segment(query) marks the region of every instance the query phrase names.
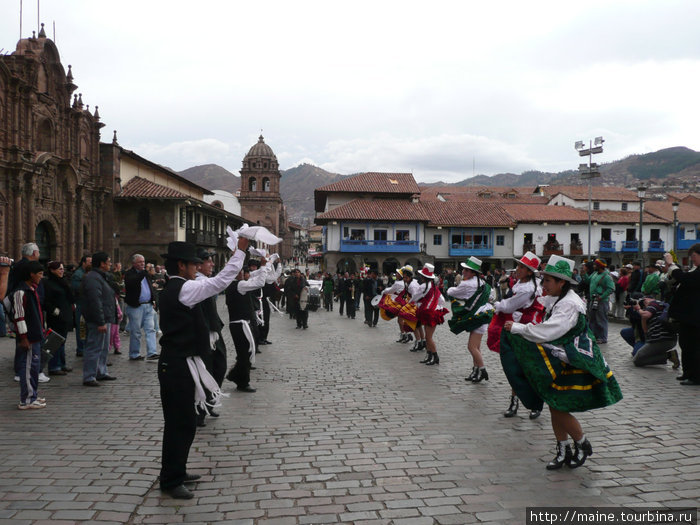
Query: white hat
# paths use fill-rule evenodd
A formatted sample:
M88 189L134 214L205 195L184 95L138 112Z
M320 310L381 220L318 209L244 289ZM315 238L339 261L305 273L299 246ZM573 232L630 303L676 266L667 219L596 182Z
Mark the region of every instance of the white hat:
M404 272L408 272L412 274L414 273L414 270L412 266L407 264L408 265L403 266L401 270Z
M557 278L566 280L574 284L578 284L576 280L573 277L573 271L575 264L573 260L556 255L552 255L547 263L545 269L541 271L542 274L551 276Z
M468 269L477 273L482 274L482 261L474 256L472 256L465 262L460 263L461 267Z
M519 263L525 266L534 272L538 271L540 266L541 262L540 258L533 253L528 250L521 259L514 259Z
M434 275L434 265L433 265L429 263L425 263L424 267L420 270L417 272L427 278L432 279L433 279L437 276Z

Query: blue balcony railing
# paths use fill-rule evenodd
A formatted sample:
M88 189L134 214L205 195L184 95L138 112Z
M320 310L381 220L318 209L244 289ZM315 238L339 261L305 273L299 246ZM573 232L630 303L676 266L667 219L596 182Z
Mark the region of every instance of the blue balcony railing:
M599 251L602 252L615 252L616 250L616 241L602 240L600 242Z
M449 250L449 255L461 257L462 256L493 256L493 248L490 244L468 243L466 244L451 244Z
M656 241L649 241L648 244L648 252L660 252L658 253L664 252L664 241L658 240Z
M418 241L397 241L375 240L340 240L340 252L353 252L357 253L368 252L387 252L418 253L420 249Z
M634 240L630 241L622 241L622 252L638 252L638 242L637 240Z

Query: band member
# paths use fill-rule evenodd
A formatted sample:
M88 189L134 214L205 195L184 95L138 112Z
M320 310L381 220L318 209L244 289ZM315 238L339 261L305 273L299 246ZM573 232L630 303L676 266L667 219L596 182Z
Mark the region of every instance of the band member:
M452 333L463 331L469 332L468 350L472 357L473 365L470 375L466 377L465 381L477 383L489 379L480 349L480 345L483 335L487 330L493 314L493 308L488 302L490 291L489 285L483 280L482 261L472 255L466 262L461 262L462 272L462 280L458 286L449 288L446 292L448 296L465 301L463 312L458 316L453 302L453 317L449 322Z
M267 275L265 285L263 286L262 293L263 323L259 329L259 345L267 345L272 343L267 338L269 334L270 324L270 301L273 301L278 289L277 282L281 275L282 271L282 264L278 261L276 261L271 272Z
M251 325L257 323L252 295L248 293L261 289L264 285L270 267L266 265L264 257L261 262L263 268L250 275L248 280L244 280L244 271L243 269L226 290L226 302L229 313L229 326L236 351L236 362L225 378L237 384L237 391L252 393L256 391L250 384L250 370L255 361L256 341Z
M425 337L425 345L427 352L427 357L420 362L430 366L439 364L439 358L433 336L436 326L443 323L445 314L449 312L442 294L436 284L435 280L434 267L432 264L426 263L422 269L418 272L420 281L418 290L411 296L411 302L418 304L418 308L417 317L424 329Z
M574 260L552 255L543 272L542 286L547 295L539 300L546 308L545 320L539 324L523 324L508 320L504 326L504 336L501 340L501 360L509 382L524 405L531 410L538 399L544 399L550 409L552 425L557 442L557 455L545 466L549 470L554 470L566 465L570 468L580 467L592 453L592 448L579 422L571 413L604 407L615 403L623 397L619 386L603 357L586 320L586 306L572 288L577 283L573 277ZM573 440L573 453L568 440L569 435Z
M210 347L208 352L203 352L202 358L208 371L215 380L219 387L221 387L227 368L227 351L222 332L224 324L218 313L215 295L206 299L201 303L204 314L204 318L209 332ZM197 281L205 280L211 276L214 265L212 257L214 254L200 247L197 251L197 257L203 261L198 267L196 277ZM202 408L198 412L198 426L205 426L204 421L208 411ZM218 417L218 413L209 407L208 412L211 417Z
M509 320L519 322L523 324L541 322L545 309L537 299L542 293L535 273L539 268L541 261L536 255L529 251L520 259L515 259L517 266L515 273L515 281L502 300L498 301L494 304L495 314L488 328L487 346L494 352L500 352L500 342L503 325ZM504 417L514 417L517 413L519 401L514 391L512 391L508 410L504 413ZM539 416L543 405L541 404L530 412L529 418L534 419Z
M163 491L178 499L190 499L194 494L183 485L200 479L198 475L187 474L186 468L189 451L196 432L196 404L205 404L204 386L214 393L218 390L216 383L206 371L200 356L210 349L210 331L205 320L201 302L223 291L239 272L243 262L248 240L229 237L229 246L235 249L235 253L216 277L195 281L197 266L202 260L197 258L195 245L184 242L171 242L168 247L168 253L163 255L169 278L160 294L161 326L163 333L160 342L162 349L158 364L158 374L164 421L160 486Z

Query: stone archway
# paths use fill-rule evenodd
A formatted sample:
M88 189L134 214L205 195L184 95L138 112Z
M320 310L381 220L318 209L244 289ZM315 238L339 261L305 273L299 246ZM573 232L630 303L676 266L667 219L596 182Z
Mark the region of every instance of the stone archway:
M423 267L423 263L417 258L415 257L411 257L406 260L405 264L410 265L414 268L414 272L416 272Z
M55 259L56 241L56 232L52 224L48 220L43 220L37 224L34 236L35 241L39 248L40 254L39 261L44 265Z
M337 270L340 274L346 272L351 273L356 272L357 266L353 258L343 258L338 261L337 266Z
M382 269L381 273L385 275L390 275L395 272L397 268L401 267L401 263L397 259L393 257L389 257L384 261L382 265Z

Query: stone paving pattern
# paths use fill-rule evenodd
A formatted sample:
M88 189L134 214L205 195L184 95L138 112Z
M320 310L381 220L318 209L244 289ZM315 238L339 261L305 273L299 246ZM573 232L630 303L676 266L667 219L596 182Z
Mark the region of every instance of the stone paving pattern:
M580 415L595 452L583 468L550 472L543 467L553 455L554 441L547 411L532 422L524 409L513 419L502 418L510 392L496 354L484 351L491 380L477 385L462 380L471 368L464 335L452 335L445 324L436 331L441 365L430 367L418 364L421 354L408 352L409 345L397 344L396 322L383 322L373 330L363 324L361 312L355 320L322 311L310 314L310 329L299 331L288 317L273 316L270 338L274 344L262 347L252 379L256 394L238 393L226 381L225 388L231 392L217 419L209 418L207 427L198 430L187 469L204 477L194 487L194 500L173 500L158 491L162 420L155 363L129 362L126 354L110 357L118 380L93 389L81 386L80 360L74 357L74 333L69 335L69 360L77 370L41 386L39 394L49 399L46 410L17 411L18 385L12 379L13 339L2 339L0 348L0 523L185 523L298 524L351 523L411 525L486 523L524 523L526 506L697 506L700 499L700 388L679 386L670 365L637 369L632 365L626 345L616 334L622 325L611 324L611 342L603 350L626 396L618 405ZM228 333L229 360L234 356ZM122 337L123 351L129 339Z

